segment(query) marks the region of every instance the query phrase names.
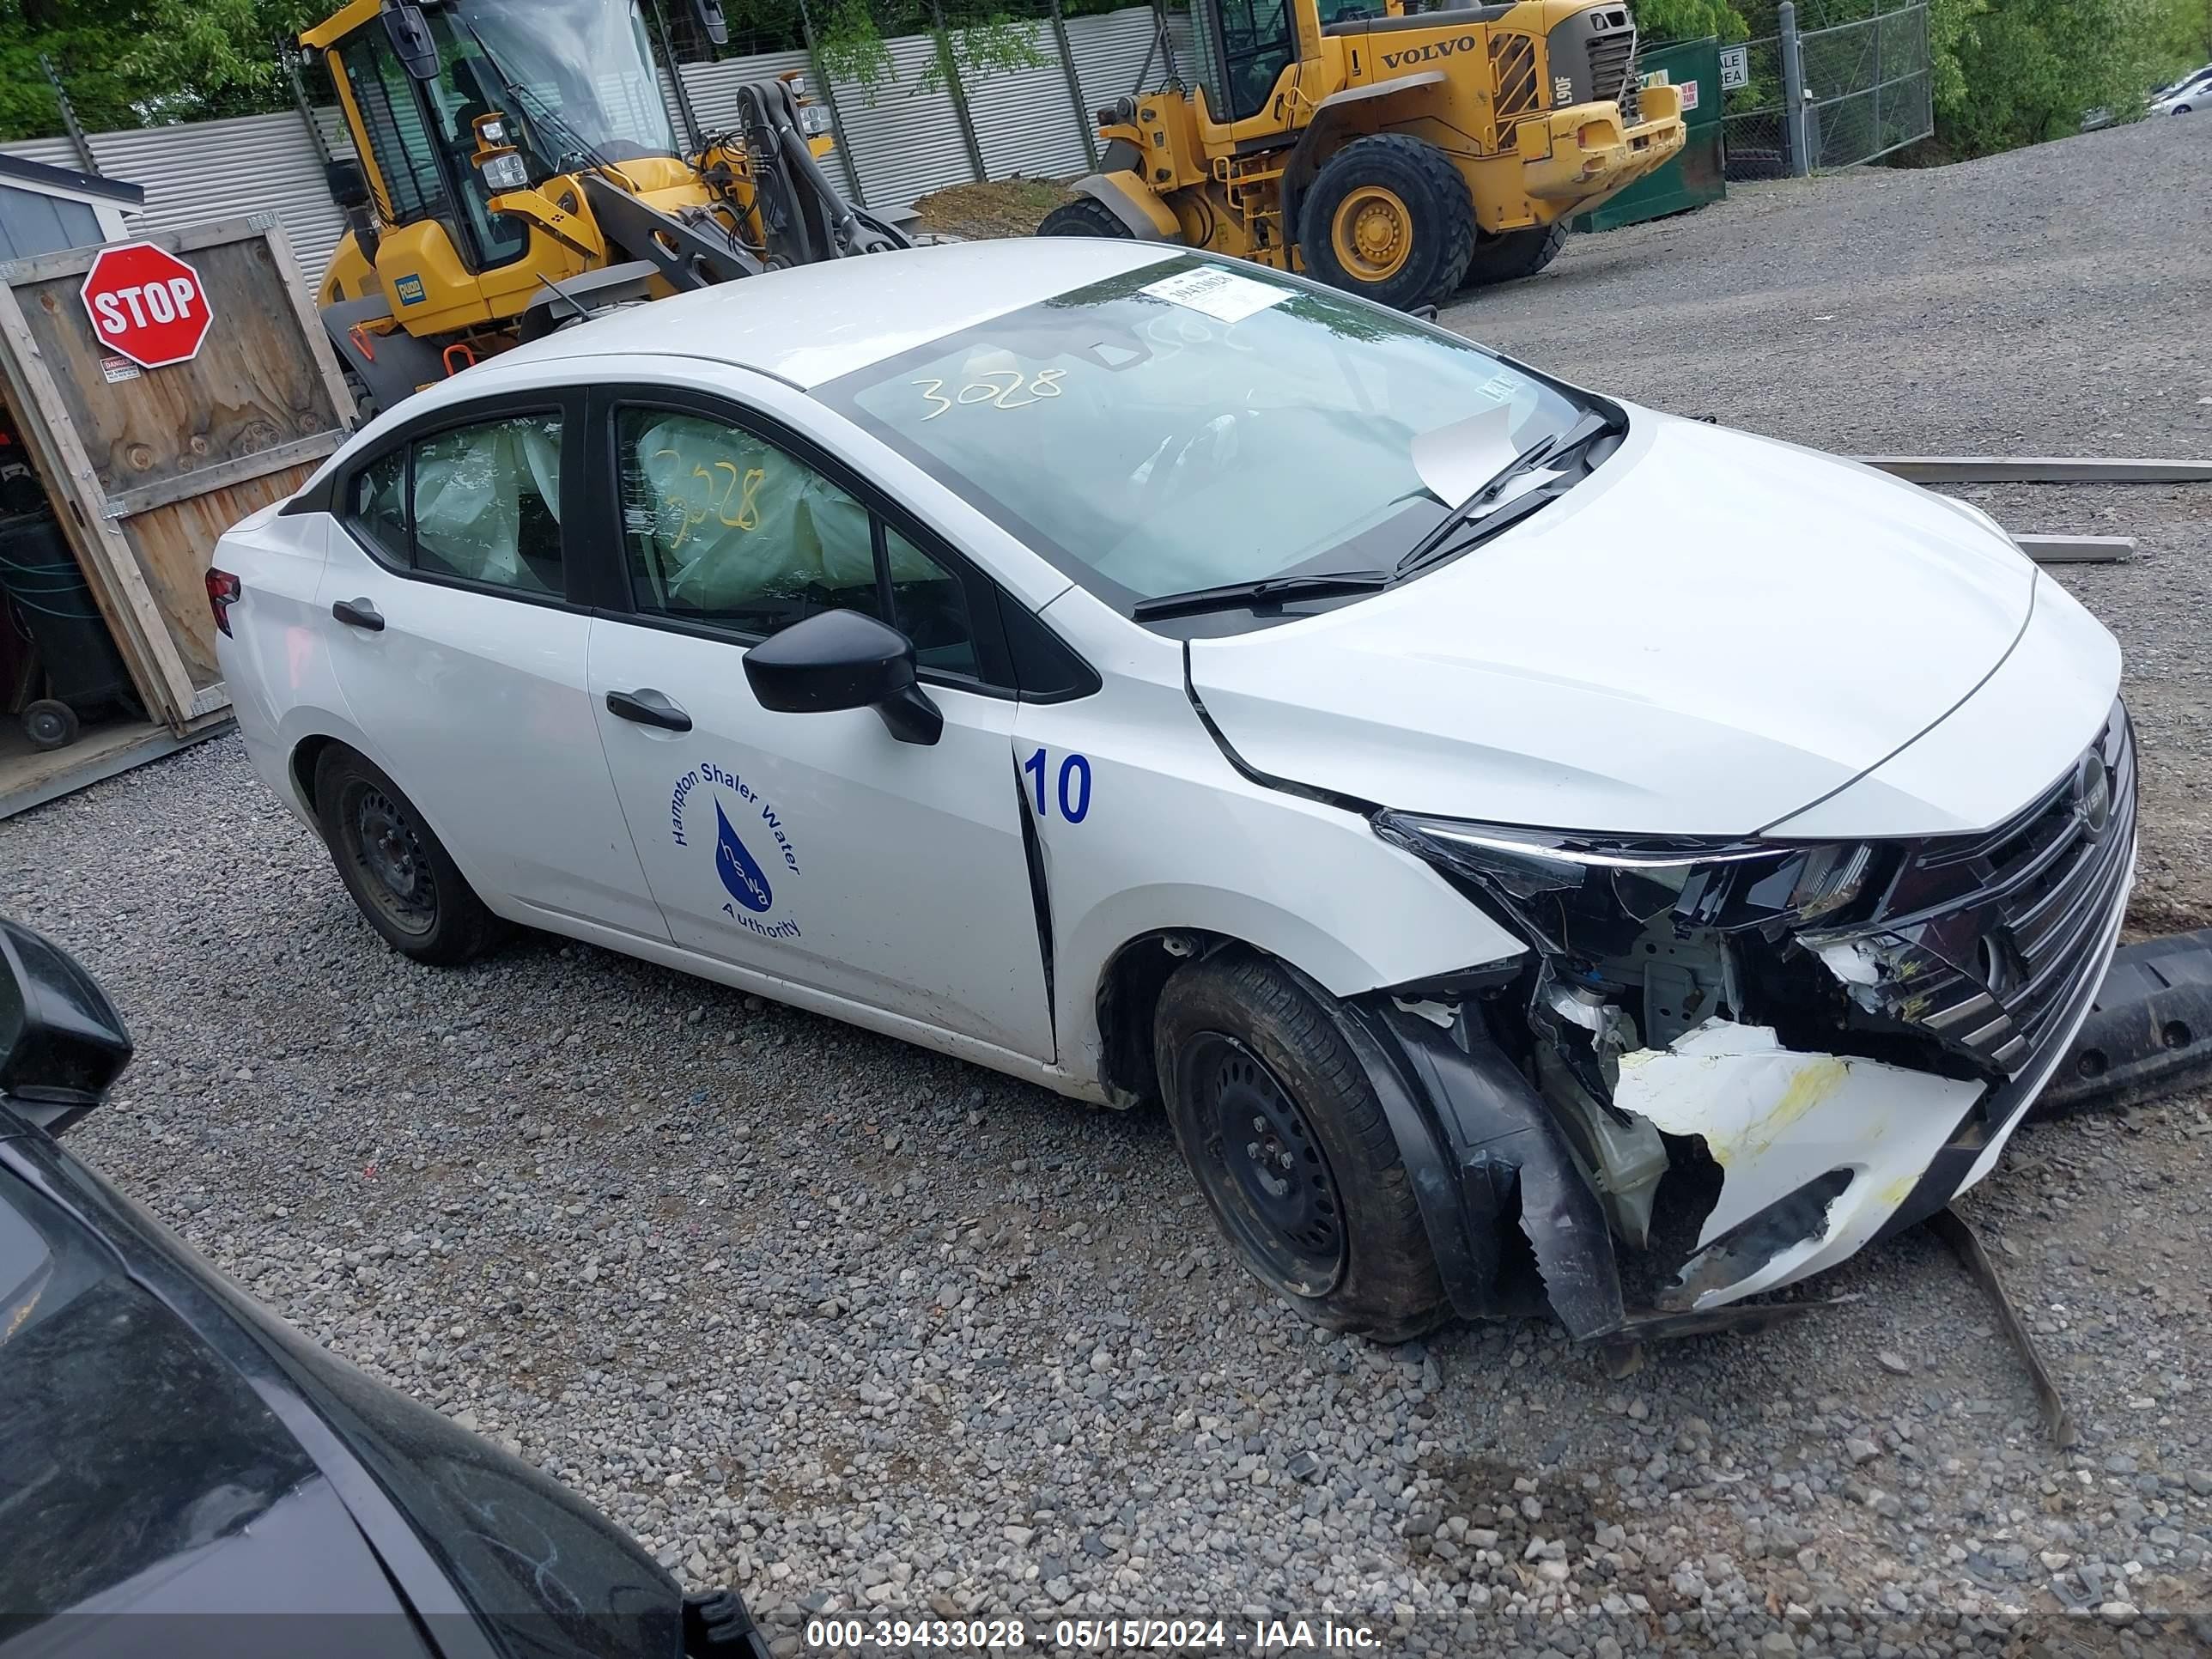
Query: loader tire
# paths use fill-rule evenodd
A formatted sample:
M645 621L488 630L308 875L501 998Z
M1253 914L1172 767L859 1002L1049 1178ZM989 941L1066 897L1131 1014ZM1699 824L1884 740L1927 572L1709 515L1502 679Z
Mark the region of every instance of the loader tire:
M1547 226L1537 226L1492 236L1479 234L1464 281L1466 286L1485 285L1532 276L1545 269L1556 258L1566 240L1567 225L1563 218Z
M1445 300L1459 288L1475 246L1475 221L1466 180L1443 150L1403 133L1363 137L1343 148L1322 168L1306 195L1300 214L1300 246L1308 273L1337 288L1403 310Z
M1092 197L1080 196L1052 210L1042 221L1036 234L1041 236L1077 236L1130 240L1133 234L1109 209Z
M1294 970L1259 956L1226 952L1181 967L1164 987L1155 1017L1155 1058L1168 1114L1181 1151L1218 1223L1249 1271L1310 1322L1386 1344L1407 1340L1437 1327L1451 1311L1409 1175L1375 1088L1346 1036L1328 993Z

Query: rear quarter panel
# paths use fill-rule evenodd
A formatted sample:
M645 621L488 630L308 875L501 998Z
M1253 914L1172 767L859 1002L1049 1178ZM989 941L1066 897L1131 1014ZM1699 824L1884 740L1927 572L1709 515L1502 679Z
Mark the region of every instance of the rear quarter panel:
M233 698L234 711L256 771L295 813L313 827L313 805L292 775L289 757L301 742L310 736L334 736L362 747L360 735L333 674L326 629L321 626L313 605L327 555L331 521L323 513L284 514L273 506L246 518L219 539L211 562L240 579L242 597L230 607L231 635L217 637L217 654Z

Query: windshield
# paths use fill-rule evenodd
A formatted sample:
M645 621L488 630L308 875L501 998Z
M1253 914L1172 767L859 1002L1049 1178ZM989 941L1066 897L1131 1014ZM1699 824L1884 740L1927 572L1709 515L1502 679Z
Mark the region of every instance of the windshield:
M644 23L635 4L611 3L610 0L461 0L442 9L454 22L451 44L441 37L441 46L463 54L483 71L472 94L486 105L520 118L528 148L549 172L566 172L597 159L613 162L678 153L678 144L650 53ZM482 64L478 39L494 63Z
M1393 313L1255 267L1186 256L1126 273L1006 315L829 384L816 393L881 437L1091 590L1126 611L1141 599L1297 573L1390 568L1496 466L1480 467L1455 489L1458 430L1497 463L1572 424L1582 410L1567 394L1472 345Z

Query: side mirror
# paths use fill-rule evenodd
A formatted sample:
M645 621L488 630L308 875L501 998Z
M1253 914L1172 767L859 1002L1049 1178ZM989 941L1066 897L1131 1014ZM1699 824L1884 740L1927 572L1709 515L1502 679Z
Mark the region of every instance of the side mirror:
M419 5L413 0L384 0L382 18L393 49L410 76L419 82L436 82L440 74L439 52Z
M693 0L695 14L712 45L721 46L728 43L728 32L724 15L717 0ZM672 75L675 73L675 66L672 64L668 69Z
M91 975L64 951L35 932L0 919L0 1093L20 1115L48 1132L57 1134L97 1106L132 1054L132 1042L109 999Z
M358 162L351 159L339 158L331 160L325 166L326 185L335 204L343 211L351 212L369 207L370 195L364 173Z
M775 712L807 713L875 708L895 738L903 742L933 745L942 734L943 714L917 683L913 644L902 633L867 616L848 610L831 610L794 623L746 652L743 659L748 682L763 707Z

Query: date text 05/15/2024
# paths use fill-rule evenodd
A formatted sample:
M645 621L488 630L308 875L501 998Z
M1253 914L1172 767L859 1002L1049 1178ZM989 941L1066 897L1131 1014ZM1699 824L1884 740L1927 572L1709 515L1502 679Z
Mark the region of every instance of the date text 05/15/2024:
M982 1652L1045 1651L1091 1652L1158 1651L1165 1652L1239 1650L1261 1654L1380 1650L1383 1642L1370 1625L1341 1623L1328 1615L1318 1620L1275 1619L1235 1622L1217 1619L1061 1619L1048 1625L1012 1619L911 1620L833 1617L810 1620L805 1629L805 1647L818 1653L843 1654L932 1649Z

